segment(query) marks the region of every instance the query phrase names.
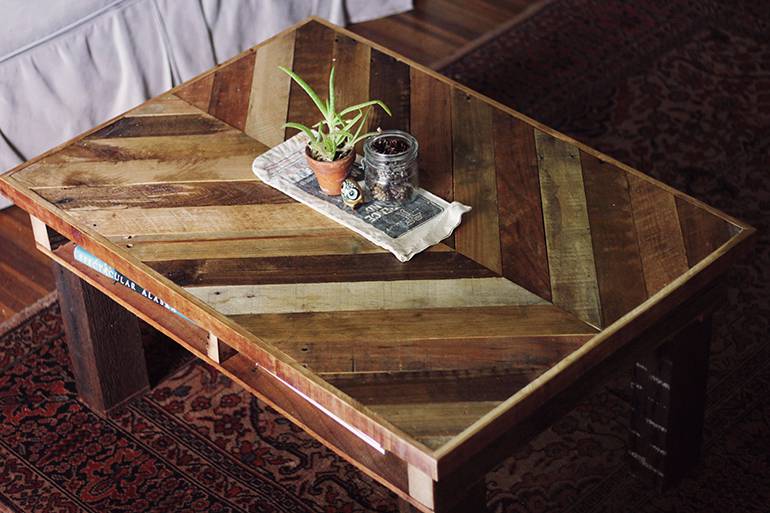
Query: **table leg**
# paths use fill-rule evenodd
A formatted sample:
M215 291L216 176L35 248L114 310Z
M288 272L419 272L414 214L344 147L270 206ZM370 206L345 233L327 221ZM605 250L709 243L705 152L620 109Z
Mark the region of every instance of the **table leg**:
M111 409L149 387L148 377L138 319L125 309L60 265L54 263L54 268L70 358L78 392L81 400L97 413L104 415Z
M484 480L482 479L468 491L467 495L458 503L449 510L437 510L437 513L485 513L488 511L486 497L486 486ZM400 506L399 513L418 513L418 510L412 506L407 501L402 500L398 501Z
M691 323L647 358L636 363L631 384L633 409L631 427L629 452L636 471L642 476L651 480L662 489L675 485L700 458L704 416L712 319L709 315Z

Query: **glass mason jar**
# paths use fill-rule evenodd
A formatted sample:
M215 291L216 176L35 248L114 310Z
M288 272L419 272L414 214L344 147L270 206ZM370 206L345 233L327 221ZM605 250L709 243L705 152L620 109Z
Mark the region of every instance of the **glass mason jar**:
M408 133L397 130L385 130L371 137L364 143L364 154L363 165L365 172L365 181L371 197L375 200L391 204L404 204L410 202L414 197L418 183L418 165L417 160L419 147L416 139ZM388 153L383 153L384 148Z

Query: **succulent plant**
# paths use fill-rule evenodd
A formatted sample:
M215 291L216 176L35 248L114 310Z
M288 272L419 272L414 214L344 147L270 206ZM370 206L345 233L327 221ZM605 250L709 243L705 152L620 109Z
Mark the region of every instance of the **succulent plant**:
M346 107L337 112L336 107L334 83L335 69L331 68L329 80L329 95L326 101L322 100L316 92L309 84L293 71L281 66L280 69L291 77L309 96L324 118L311 127L295 122L287 122L283 126L296 129L305 133L309 139L308 146L313 157L317 160L330 162L343 158L352 150L358 142L372 135L377 132L361 133L365 126L370 109L375 106L382 108L387 114L392 115L390 110L381 100L370 100L354 105Z

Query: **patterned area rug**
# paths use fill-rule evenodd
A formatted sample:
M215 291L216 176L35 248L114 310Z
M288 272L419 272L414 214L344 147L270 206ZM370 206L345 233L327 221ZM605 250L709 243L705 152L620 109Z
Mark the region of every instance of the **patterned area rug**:
M622 391L602 390L525 446L487 477L489 506L493 512L767 512L770 499L770 351L767 340L770 314L768 223L769 198L767 170L770 151L770 51L766 43L770 8L763 2L571 0L558 0L474 50L445 70L471 86L583 140L762 229L752 260L734 273L728 304L716 316L704 462L678 489L659 495L629 474L624 462L625 425L629 412ZM0 510L26 512L170 511L347 513L399 511L394 497L225 378L198 361L187 362L153 389L150 395L132 401L108 421L100 418L76 401L57 304L53 303L0 333Z
M760 230L754 253L732 275L728 304L715 316L716 330L712 351L705 463L680 488L662 496L651 494L631 478L620 465L611 473L620 442L607 427L598 397L584 404L573 416L576 420L592 418L585 429L575 426L578 433L597 432L579 441L558 426L539 441L551 438L551 447L530 443L531 451L540 450L543 460L536 471L521 472L518 464L494 472L490 498L500 511L711 511L770 512L770 411L768 407L768 327L770 313L770 77L770 3L745 0L726 2L715 0L553 0L528 19L511 26L441 70L458 81L640 169L669 184L752 224ZM603 472L565 470L560 458L565 450L587 455L570 460L581 467L602 453L605 465ZM560 456L551 461L553 478L551 488L533 486L530 493L521 488L528 476L541 485L548 470L549 448Z

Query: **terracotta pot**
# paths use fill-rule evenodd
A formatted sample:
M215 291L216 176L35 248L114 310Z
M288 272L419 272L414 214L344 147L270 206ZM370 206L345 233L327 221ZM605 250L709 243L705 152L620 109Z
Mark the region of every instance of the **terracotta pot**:
M350 168L354 162L355 152L351 151L347 156L342 159L331 162L321 161L316 160L311 156L309 148L306 147L305 155L310 168L314 173L321 189L326 194L332 196L340 195L341 191L341 184L348 175Z

